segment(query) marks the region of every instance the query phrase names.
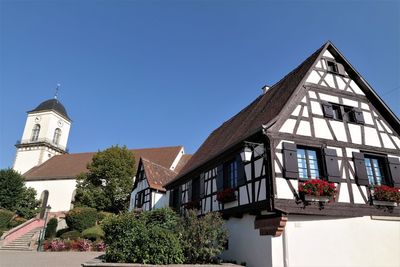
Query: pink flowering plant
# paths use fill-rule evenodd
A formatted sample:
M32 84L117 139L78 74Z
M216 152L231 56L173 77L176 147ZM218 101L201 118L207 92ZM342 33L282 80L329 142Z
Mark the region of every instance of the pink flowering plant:
M319 196L333 197L333 199L336 195L336 188L334 183L330 183L326 181L317 179L313 179L302 183L299 183L299 191L300 195Z

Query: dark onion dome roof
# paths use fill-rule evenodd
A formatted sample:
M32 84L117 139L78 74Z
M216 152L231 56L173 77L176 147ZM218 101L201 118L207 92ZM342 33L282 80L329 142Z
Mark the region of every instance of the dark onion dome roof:
M29 112L29 113L34 112L43 111L52 110L56 112L62 116L69 120L71 120L68 115L66 110L62 103L55 98L44 101L40 104L34 109L30 111Z

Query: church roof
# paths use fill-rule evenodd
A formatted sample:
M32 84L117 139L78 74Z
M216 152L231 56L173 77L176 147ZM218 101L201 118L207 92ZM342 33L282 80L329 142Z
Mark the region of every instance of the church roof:
M69 179L75 178L78 174L87 172L87 166L91 161L96 152L90 152L86 153L82 153L58 155L51 158L42 164L31 169L23 175L26 181L48 180ZM169 147L150 148L136 149L129 149L134 154L136 165L142 156L159 165L168 168L171 166L183 147L181 146L173 146Z
M57 99L55 98L51 99L49 99L45 101L44 101L40 104L34 109L28 112L28 113L35 112L52 110L56 112L62 116L69 120L71 120L68 115L66 110L62 103Z

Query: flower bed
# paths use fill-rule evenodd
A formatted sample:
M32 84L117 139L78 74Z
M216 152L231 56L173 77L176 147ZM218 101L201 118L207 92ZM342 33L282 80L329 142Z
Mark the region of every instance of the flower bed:
M317 179L313 179L302 183L299 183L299 187L298 190L300 195L304 200L309 201L329 202L331 200L335 198L336 194L336 188L334 183L330 183L326 181Z
M217 201L221 203L226 203L231 202L236 200L236 198L235 189L231 188L227 188L220 192L217 192Z
M400 203L400 188L396 188L387 186L385 185L380 185L382 186L377 186L371 187L371 191L373 195L373 202L375 205L392 206L397 206L398 203Z
M46 251L81 251L85 252L90 251L95 251L104 252L106 247L105 246L104 242L102 241L91 242L91 241L86 239L72 240L71 240L54 239L50 241L46 240L43 244L43 250Z

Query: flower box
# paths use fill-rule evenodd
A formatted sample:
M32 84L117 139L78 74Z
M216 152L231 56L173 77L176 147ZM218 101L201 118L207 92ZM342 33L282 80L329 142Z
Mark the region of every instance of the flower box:
M236 200L236 198L235 189L231 188L227 188L220 192L217 192L217 201L220 203L226 203L231 202Z
M398 203L400 203L400 188L396 188L383 185L379 186L374 186L370 188L373 198L372 196L372 201L373 205L382 206L389 206L394 207L398 206Z
M187 209L200 209L200 200L198 199L194 200L193 200L184 204L184 207Z
M336 194L336 188L334 183L330 183L326 181L317 179L313 179L313 180L306 181L302 183L299 183L299 187L298 189L300 196L304 201L311 202L316 202L327 203L334 199Z
M399 204L395 202L385 201L373 200L373 205L378 206L382 206L397 207L398 205Z
M318 196L308 195L304 195L304 199L305 201L314 202L319 202L328 203L331 199L331 197L325 196Z

